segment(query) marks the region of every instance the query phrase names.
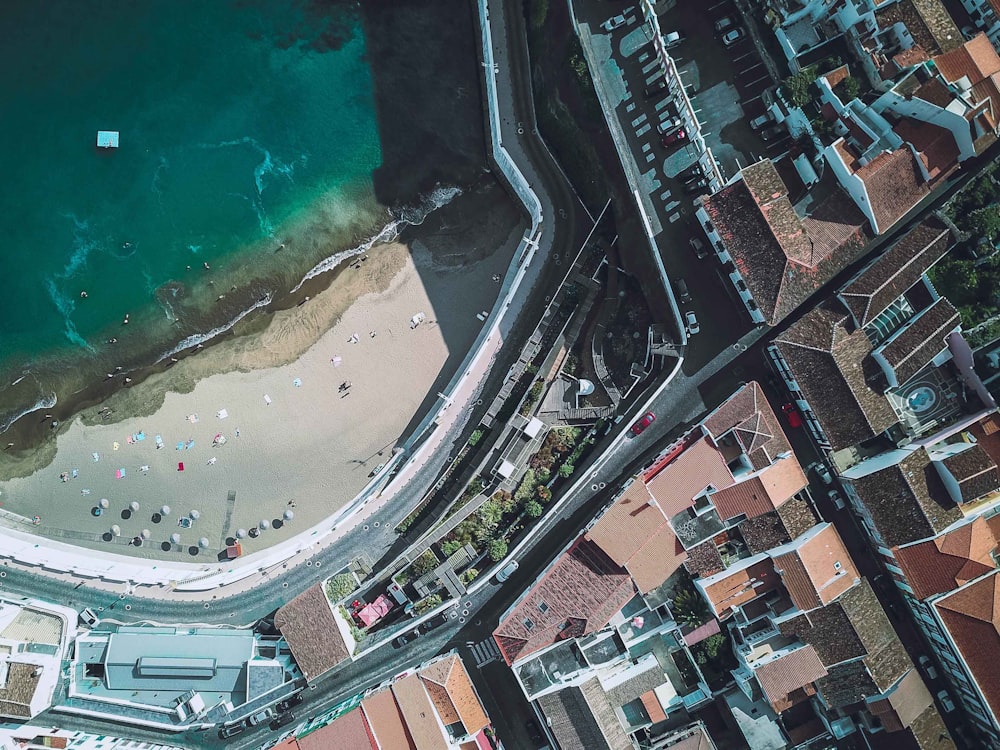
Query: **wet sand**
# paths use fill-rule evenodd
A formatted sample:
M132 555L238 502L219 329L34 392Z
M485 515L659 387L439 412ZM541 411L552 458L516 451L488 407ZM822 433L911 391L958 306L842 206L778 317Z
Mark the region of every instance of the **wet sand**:
M432 215L423 227L406 232L401 241L373 248L366 261L338 272L333 282L303 305L243 322L231 336L132 387L115 393L100 406L113 410L105 421L94 406L62 429L50 449L6 457L12 474L38 468L29 476L0 483L3 522L26 529L38 515L37 533L88 547L175 560L214 559L238 529L269 527L242 541L247 554L283 540L329 516L352 499L432 401L426 397L445 385L482 325L476 314L491 308L499 289L492 276L505 273L524 226L511 201L495 185ZM150 538L137 549L128 542L148 529ZM199 517L186 529L177 524L194 509ZM410 319L419 312L426 318L412 329ZM165 504L171 509L158 523L155 515ZM94 516L102 498L109 508ZM171 534L180 534L180 544L169 544ZM107 540L113 524L121 535Z

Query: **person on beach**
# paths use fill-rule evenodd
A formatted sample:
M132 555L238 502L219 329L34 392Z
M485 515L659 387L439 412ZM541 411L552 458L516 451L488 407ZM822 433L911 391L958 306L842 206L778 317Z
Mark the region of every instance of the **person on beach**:
M209 266L208 262L205 262L204 261L203 266L205 270L210 270L210 264Z
M117 338L112 338L108 340L109 345L110 344L115 344L119 341L118 340Z
M129 322L129 315L130 314L126 313L123 320L123 325L127 325Z
M88 298L88 294L85 290L80 292L80 297L84 299Z
M371 330L373 331L370 331L370 338L374 339L375 338L377 334L375 330Z

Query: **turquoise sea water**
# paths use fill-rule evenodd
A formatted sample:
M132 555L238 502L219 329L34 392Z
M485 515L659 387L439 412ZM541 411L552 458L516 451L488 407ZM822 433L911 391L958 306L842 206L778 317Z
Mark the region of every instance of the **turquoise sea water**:
M110 361L140 361L219 320L231 319L249 300L276 290L260 279L278 273L289 286L330 251L328 243L355 238L386 215L373 205L369 177L382 161L372 87L360 22L350 4L267 0L98 2L9 0L0 6L0 97L7 115L0 119L4 174L0 189L0 376L0 428L10 412L56 387L39 381L40 369L103 369ZM100 129L121 131L120 149L102 151L95 147ZM324 243L302 229L322 225ZM27 372L26 382L10 385Z

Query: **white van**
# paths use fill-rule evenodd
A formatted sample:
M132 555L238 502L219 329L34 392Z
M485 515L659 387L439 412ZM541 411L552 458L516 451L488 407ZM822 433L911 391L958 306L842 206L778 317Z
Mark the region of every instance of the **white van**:
M496 575L496 580L500 583L506 582L516 571L518 569L519 565L516 560L512 560L499 571Z

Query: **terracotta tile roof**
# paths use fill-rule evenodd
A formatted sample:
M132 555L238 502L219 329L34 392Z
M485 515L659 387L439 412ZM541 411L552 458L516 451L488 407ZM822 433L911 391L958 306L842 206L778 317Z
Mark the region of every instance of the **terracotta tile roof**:
M991 413L969 427L969 432L975 437L978 446L982 448L992 458L994 462L1000 465L1000 414Z
M900 733L912 740L914 746L919 750L957 750L957 747L949 731L936 707L933 704L905 727Z
M850 76L850 71L849 66L845 64L825 74L825 77L829 86L833 88Z
M724 619L731 615L734 607L740 606L764 594L781 586L781 579L775 571L772 560L766 557L741 567L734 567L714 575L701 581L705 597L710 603L719 619Z
M650 719L654 724L666 720L666 715L659 701L656 696L654 691L651 690L640 696L640 700Z
M529 590L523 599L501 622L493 634L501 652L508 664L566 638L582 636L603 628L634 594L635 588L627 570L614 563L596 544L580 537Z
M830 674L819 682L819 688L828 704L838 707L849 705L870 696L887 691L913 664L899 640L882 606L867 580L863 578L859 584L851 588L830 604L790 618L777 624L782 634L795 636L814 647Z
M799 495L778 507L777 512L786 531L791 539L800 536L811 528L820 520L808 500Z
M460 720L467 734L474 735L489 724L489 720L475 691L463 663L459 657L453 654L432 664L418 673L445 726Z
M297 743L299 750L328 750L333 747L343 750L378 750L378 745L375 744L364 715L359 707L324 726L308 734L297 738Z
M566 748L586 748L590 750L631 750L632 746L601 686L598 678L594 677L580 685L566 688L540 696L536 701L548 720L549 726L560 746Z
M900 71L931 59L926 51L919 45L914 45L913 47L902 51L893 56L892 60Z
M868 707L872 714L880 719L887 732L898 732L918 718L928 707L933 705L933 700L917 669L910 669L897 685L884 698L869 703Z
M779 713L815 694L814 682L828 673L813 648L807 645L755 668L755 674L763 692L774 710Z
M947 494L926 452L918 448L898 464L850 481L872 518L875 526L887 547L894 547L933 536L962 518L963 514Z
M994 569L991 553L997 546L998 541L994 530L981 515L974 519L946 533L929 540L917 542L894 548L893 552L916 598L921 599L956 589L967 582Z
M978 102L988 101L988 108L985 113L986 119L986 128L994 130L1000 117L1000 74L995 73L972 85L973 101ZM979 149L977 143L977 153L982 153Z
M961 495L961 502L971 502L989 493L997 490L1000 485L1000 474L993 458L988 454L984 448L977 444L960 453L949 456L941 462L958 484Z
M792 600L800 610L807 611L831 602L857 583L860 577L852 559L835 528L827 522L818 525L801 537L772 552L775 568L780 574L783 582Z
M640 592L647 593L666 581L684 562L687 555L671 529L663 512L641 481L634 481L586 533L585 537L599 546L614 561L628 570Z
M902 139L912 145L928 174L928 178L932 183L947 176L957 169L960 155L959 147L952 133L948 129L922 121L904 117L893 128Z
M822 285L857 256L867 240L863 227L865 222L857 208L835 191L829 200L815 207L809 220L805 222L799 219L787 198L787 190L770 161L762 161L741 171L744 178L701 200L702 204L768 324L773 325L786 316Z
M1000 649L1000 579L995 572L968 584L962 588L935 601L934 605L941 620L947 629L994 714L1000 714L1000 670L996 670L996 659Z
M749 518L773 511L809 484L794 454L779 459L769 466L745 480L712 494L712 500L721 518L726 520L745 513Z
M944 82L936 78L931 78L917 86L912 95L917 98L935 105L941 108L946 108L955 101L955 95Z
M391 690L385 690L374 694L362 701L361 705L373 733L377 740L379 747L403 750L416 750L416 746L406 726L403 716Z
M904 384L928 364L947 347L945 336L961 324L961 316L945 297L941 297L930 306L909 321L906 325L883 344L876 352L893 371L899 385Z
M16 719L30 719L32 715L30 704L41 678L41 674L36 674L37 665L16 662L9 662L7 668L7 675L0 692L0 715Z
M774 345L786 362L810 408L817 418L834 450L849 447L879 434L899 420L881 390L874 387L883 377L879 366L869 358L873 347L863 330L854 328L849 317L835 301L826 301L808 312L774 340Z
M729 486L733 483L733 478L724 457L706 438L698 441L688 448L650 480L646 485L662 512L668 517L672 517L691 506L694 498L711 485L717 489Z
M996 73L1000 73L1000 58L985 33L980 32L972 39L950 51L933 57L934 64L941 75L949 82L955 82L964 77L968 78L970 84L975 84Z
M739 442L755 470L760 470L771 464L778 456L792 451L786 435L758 383L753 380L743 386L712 412L703 421L703 427L718 444L729 433Z
M876 9L875 14L879 27L884 29L896 23L903 23L916 43L932 53L951 50L961 45L964 38L948 12L939 0L901 0L901 2L882 5Z
M725 565L716 545L711 539L697 546L687 550L687 558L684 563L684 567L693 577L707 577L725 569Z
M448 746L436 717L434 708L421 681L416 675L411 674L394 682L391 691L411 737L418 750L448 750Z
M738 526L739 531L751 555L759 554L791 541L791 536L777 511L770 512L750 518L742 522Z
M349 658L350 653L338 627L323 588L323 583L311 587L279 609L274 618L275 626L286 640L296 662L307 680L312 681L325 672Z
M910 288L946 253L952 243L950 231L934 219L927 219L909 231L840 290L838 296L851 311L859 326L865 326Z
M882 152L867 164L857 169L855 174L864 182L875 223L876 233L881 234L888 230L929 193L929 187L924 181L912 152L905 146L890 152Z

